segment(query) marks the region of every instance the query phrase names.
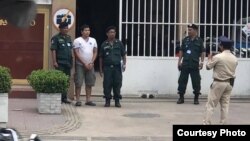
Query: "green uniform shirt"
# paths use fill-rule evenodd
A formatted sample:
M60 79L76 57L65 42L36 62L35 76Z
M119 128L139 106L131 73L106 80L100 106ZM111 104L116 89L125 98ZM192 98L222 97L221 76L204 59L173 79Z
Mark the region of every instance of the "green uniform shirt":
M124 46L122 42L116 39L113 44L112 46L108 41L104 41L102 45L101 46L100 53L100 57L104 58L103 59L104 66L105 65L117 65L121 64L121 60L124 55L125 57L126 52Z
M52 50L56 50L56 55L57 63L60 64L64 64L69 66L70 68L72 65L72 50L73 46L72 44L71 37L68 35L63 35L59 33L59 34L56 35L52 37L51 42L51 47L50 49Z
M203 40L199 37L195 37L192 41L190 37L185 37L182 42L182 44L180 50L183 51L183 57L182 66L185 67L185 66L192 67L199 67L199 58L201 57L201 53L204 52L205 52L205 47L204 49Z

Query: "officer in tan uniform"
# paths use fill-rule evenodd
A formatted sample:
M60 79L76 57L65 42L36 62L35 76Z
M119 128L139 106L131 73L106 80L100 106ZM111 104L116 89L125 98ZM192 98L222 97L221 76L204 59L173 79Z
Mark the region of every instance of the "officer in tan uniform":
M222 52L214 56L213 57L211 53L208 57L208 61L206 65L207 70L213 69L213 78L214 80L210 87L210 92L208 96L208 100L206 106L205 116L204 120L204 124L211 124L211 120L214 110L219 102L221 106L221 113L220 122L221 124L225 124L227 118L229 106L230 98L233 86L233 84L235 76L235 72L237 65L238 64L237 59L230 51L231 48L233 44L233 41L224 36L220 36L219 39L220 46L219 47L221 51Z

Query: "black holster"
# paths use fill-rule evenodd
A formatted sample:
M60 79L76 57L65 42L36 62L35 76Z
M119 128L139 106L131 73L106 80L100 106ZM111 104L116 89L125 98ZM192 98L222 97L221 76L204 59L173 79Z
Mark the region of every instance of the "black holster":
M235 78L231 78L228 80L230 80L230 84L233 88L234 85L234 82Z

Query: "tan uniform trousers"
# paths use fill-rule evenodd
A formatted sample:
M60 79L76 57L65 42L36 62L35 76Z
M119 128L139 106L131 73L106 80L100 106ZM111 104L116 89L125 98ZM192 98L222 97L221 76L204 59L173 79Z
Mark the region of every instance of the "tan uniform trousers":
M221 114L220 119L220 124L225 124L226 122L227 117L228 113L230 98L231 93L232 91L232 87L229 82L223 82L215 81L211 84L210 91L210 92L208 96L208 100L206 104L206 108L204 118L204 124L211 124L211 122L212 116L216 107L219 102L220 104L220 110Z

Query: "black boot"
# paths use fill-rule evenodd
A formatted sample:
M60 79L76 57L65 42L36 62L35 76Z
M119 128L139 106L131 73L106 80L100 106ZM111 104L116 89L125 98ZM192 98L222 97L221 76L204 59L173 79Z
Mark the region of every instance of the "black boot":
M65 92L64 91L61 95L61 102L66 104L70 104L72 102L68 101L67 97L67 93Z
M198 101L199 95L197 93L194 98L194 104L197 105L199 104L199 99Z
M120 101L119 103L119 99L118 99L116 100L115 101L115 107L116 107L120 108L121 106Z
M106 101L104 107L110 107L110 99L106 99Z
M180 96L180 97L177 102L177 104L183 104L184 102L184 95L183 94L179 94Z

